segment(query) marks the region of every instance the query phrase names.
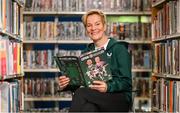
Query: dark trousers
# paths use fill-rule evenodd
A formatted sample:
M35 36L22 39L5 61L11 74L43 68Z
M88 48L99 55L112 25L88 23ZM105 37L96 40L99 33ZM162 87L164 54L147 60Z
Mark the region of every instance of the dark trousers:
M101 112L99 111L106 112L128 112L129 110L129 106L131 105L126 99L125 95L122 93L102 93L95 90L92 90L88 88L80 88L76 90L73 96L73 97L70 109L69 111L72 112Z

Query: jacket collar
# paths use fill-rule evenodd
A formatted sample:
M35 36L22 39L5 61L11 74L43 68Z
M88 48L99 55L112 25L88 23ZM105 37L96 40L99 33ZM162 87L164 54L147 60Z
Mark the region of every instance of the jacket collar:
M112 38L109 38L110 40L107 46L106 50L108 50L117 43L119 42ZM94 50L95 48L95 47L94 43L90 43L88 46L88 50Z

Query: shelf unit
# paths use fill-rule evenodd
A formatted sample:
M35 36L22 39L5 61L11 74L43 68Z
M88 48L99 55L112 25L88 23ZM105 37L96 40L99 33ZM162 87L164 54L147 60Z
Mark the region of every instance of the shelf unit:
M42 21L43 21L48 17L54 17L56 18L52 21L56 24L58 18L59 21L58 22L64 21L64 19L64 18L68 20L68 21L72 21L68 18L70 17L71 18L75 17L75 21L78 17L79 20L84 13L85 15L85 11L32 11L32 9L28 10L30 11L24 11L23 15L25 19L24 19L24 26L26 26L25 24L32 21L40 21L36 18L43 18ZM58 51L61 45L64 46L64 45L67 47L66 45L70 46L75 45L75 47L81 45L86 45L91 42L90 40L80 39L82 38L74 39L60 39L60 37L55 37L51 39L45 40L41 40L36 39L39 37L35 37L32 39L30 39L25 36L24 35L23 48L24 46L24 51L32 49L34 45L40 45L44 47L44 46L49 45L54 45L54 51ZM126 10L128 11L105 11L105 13L111 22L113 23L115 21L111 18L115 17L118 18L122 16L123 17L134 17L135 15L135 20L139 21L137 23L142 20L143 22L144 17L150 17L151 15L151 11L130 11ZM24 68L25 75L27 74L34 73L32 74L43 73L51 73L57 75L58 75L59 70L58 69L54 67L42 68L39 69L35 67L31 68L27 67L28 68ZM124 40L118 40L121 41L126 41L131 45L140 45L151 46L151 39L147 40L147 39L138 40L140 39L132 40L126 39ZM40 98L32 97L25 97L25 102L42 101L50 101L51 99L46 97L38 97ZM133 74L134 73L151 73L152 69L151 68L145 69L141 67L142 68L138 68L132 69ZM59 97L53 97L52 96L52 101L58 100L56 101L67 101L65 100L69 101L72 99L60 97L57 99ZM143 100L141 99L150 101L150 98L144 98L144 97L140 99ZM125 23L127 22L122 22L120 20L118 24L121 23ZM65 17L63 18L59 18L61 17ZM66 23L67 21L65 19L65 21ZM73 48L71 47L70 47L71 49ZM141 98L139 97L138 97L136 98ZM25 22L26 21L27 19L27 22ZM61 1L63 0L59 0Z
M0 108L0 112L22 112L24 108L24 100L23 95L24 97L23 86L23 76L24 76L22 63L23 64L22 48L22 44L23 40L22 41L23 28L22 30L23 24L22 25L23 16L22 16L24 4L22 0L0 0L0 82L1 80L0 89L0 103L1 107Z
M180 112L180 92L179 94L180 88L180 47L180 32L179 28L180 24L180 0L156 0L154 4L153 2L152 9L152 30L153 34L152 38L153 50L153 62L152 83L152 111L161 112Z

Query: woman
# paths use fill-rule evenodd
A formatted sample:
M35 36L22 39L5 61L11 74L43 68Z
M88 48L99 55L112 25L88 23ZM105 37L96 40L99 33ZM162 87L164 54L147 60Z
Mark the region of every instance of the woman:
M131 92L132 88L131 67L131 59L126 47L123 43L118 42L114 39L113 38L109 38L105 33L106 29L106 17L102 11L98 10L89 10L84 16L83 14L82 20L86 30L87 35L88 35L93 42L93 43L89 44L86 49L85 52L99 48L104 48L108 58L108 63L110 64L111 68L112 75L112 79L106 82L102 81L94 81L92 85L88 88L78 87L74 88L76 89L74 93L70 109L70 112L90 111L94 112L101 111L115 112L119 111L126 112L128 111L131 105ZM59 79L59 84L61 89L68 89L68 85L70 80L68 77L64 76L60 76Z

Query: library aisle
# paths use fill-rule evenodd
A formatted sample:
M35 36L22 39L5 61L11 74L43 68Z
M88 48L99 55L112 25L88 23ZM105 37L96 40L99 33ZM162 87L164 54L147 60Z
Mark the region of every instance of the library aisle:
M67 55L74 55L79 56L81 50L83 50L90 41L85 35L84 27L81 20L81 17L87 10L95 8L103 10L107 16L107 34L112 37L120 41L127 41L129 44L129 51L131 52L133 61L132 62L132 66L134 89L140 89L135 100L136 105L135 108L140 111L150 111L151 107L150 89L151 63L152 62L151 55L152 57L151 48L151 30L147 30L151 28L151 4L149 0L140 0L133 2L130 0L84 0L54 0L44 3L41 1L32 0L26 2L25 10L23 15L24 17L24 42L23 47L25 79L25 105L26 110L31 111L54 111L65 110L69 107L71 100L71 92L58 92L58 83L57 78L59 74L56 65L53 60L53 56L58 54L62 56ZM44 103L43 106L39 106L38 107L39 103ZM108 6L110 2L113 6ZM52 106L47 106L50 102Z
M72 55L79 56L81 52L91 41L87 38L81 18L83 14L90 9L100 9L104 11L107 16L107 29L106 34L111 37L119 41L129 42L128 49L132 57L132 70L133 90L138 90L134 99L135 112L180 112L180 38L180 0L0 0L0 80L3 82L0 85L0 106L0 112L7 111L8 110L13 112L17 111L32 112L67 112L71 103L72 97L72 91L60 91L58 83L58 78L60 74L53 57L57 55L61 56ZM2 92L7 92L12 100L8 100L8 103L2 105L6 100L1 99L4 96ZM7 87L11 90L5 91L4 87ZM6 99L10 99L6 95ZM19 98L18 102L15 101Z

